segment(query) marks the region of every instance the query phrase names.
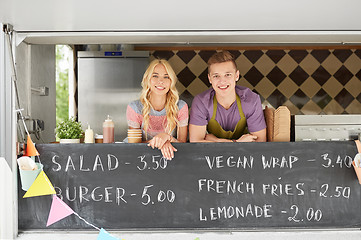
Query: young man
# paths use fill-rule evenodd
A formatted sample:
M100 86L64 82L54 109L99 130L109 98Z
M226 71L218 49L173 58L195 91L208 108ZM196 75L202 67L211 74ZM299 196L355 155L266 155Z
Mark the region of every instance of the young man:
M259 95L253 92L248 88L235 85L239 78L239 73L233 56L227 51L222 51L214 54L208 61L208 78L213 87L194 97L190 114L189 137L191 142L262 142L266 141L266 125Z

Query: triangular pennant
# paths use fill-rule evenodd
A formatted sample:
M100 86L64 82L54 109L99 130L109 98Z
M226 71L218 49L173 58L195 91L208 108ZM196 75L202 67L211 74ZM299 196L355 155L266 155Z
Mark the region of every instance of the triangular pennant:
M26 156L36 156L40 155L35 147L35 146L30 137L30 135L27 136L27 141Z
M33 183L23 197L24 198L38 196L48 195L52 194L56 194L55 190L53 186L50 181L46 175L44 171L41 171Z
M47 226L46 224L47 227L52 224L74 213L74 211L66 204L59 198L55 195L53 195L53 198L51 207L50 212L48 217Z
M101 228L100 232L97 238L97 240L121 240L118 238L114 237L107 232L107 231L102 228Z

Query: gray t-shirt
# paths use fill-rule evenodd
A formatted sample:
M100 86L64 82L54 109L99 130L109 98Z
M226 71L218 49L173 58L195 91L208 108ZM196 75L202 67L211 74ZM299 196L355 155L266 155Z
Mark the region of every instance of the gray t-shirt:
M251 91L249 88L236 85L236 93L240 98L243 112L246 118L248 128L249 132L256 132L266 128L266 125L263 113L263 111L259 95ZM213 114L213 97L215 93L214 89L211 88L196 96L193 101L190 113L190 124L201 126L207 125ZM225 109L219 103L217 106L217 111L215 119L222 127L225 131L233 131L235 127L240 119L240 116L236 100L229 109Z

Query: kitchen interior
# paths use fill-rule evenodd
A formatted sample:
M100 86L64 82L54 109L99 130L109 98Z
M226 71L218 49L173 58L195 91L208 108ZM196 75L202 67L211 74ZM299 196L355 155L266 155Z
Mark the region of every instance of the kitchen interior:
M176 72L178 79L177 88L181 98L191 107L193 97L209 88L210 84L207 78L207 60L215 51L228 50L235 56L240 75L240 79L237 84L248 87L260 95L263 107L274 109L285 105L291 114L291 125L288 139L284 138L279 141L338 141L353 140L360 137L361 123L361 45L345 46L339 45L265 44L256 46L241 44L194 45L194 46L175 44L83 44L81 45L70 45L74 53L70 59L73 71L69 71L74 85L71 91L69 103L74 106L73 114L82 122L84 131L90 125L96 134L102 134L102 123L109 114L115 125L115 142L122 142L127 133L126 110L127 104L139 97L141 80L148 63L155 58L163 58L168 60ZM28 44L24 42L17 47L16 56L20 102L24 109L23 114L29 118L26 122L31 132L37 132L34 138L35 142L55 142L55 46L51 44Z

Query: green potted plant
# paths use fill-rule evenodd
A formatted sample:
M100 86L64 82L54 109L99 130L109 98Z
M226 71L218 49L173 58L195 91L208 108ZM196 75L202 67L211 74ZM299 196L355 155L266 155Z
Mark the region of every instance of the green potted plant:
M81 122L78 122L72 117L68 119L57 124L55 131L56 135L56 137L60 139L60 143L80 143L80 139L84 137L84 132L82 129Z

